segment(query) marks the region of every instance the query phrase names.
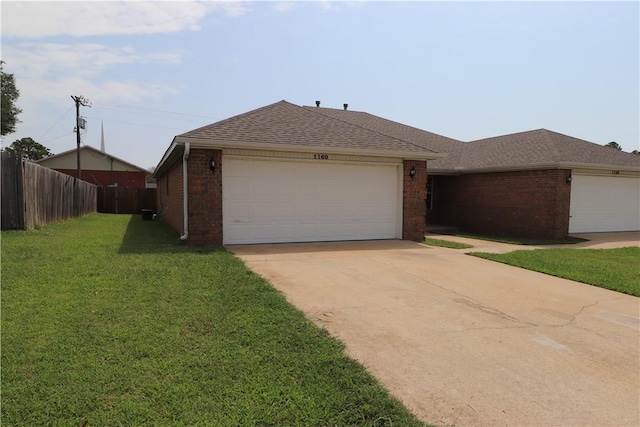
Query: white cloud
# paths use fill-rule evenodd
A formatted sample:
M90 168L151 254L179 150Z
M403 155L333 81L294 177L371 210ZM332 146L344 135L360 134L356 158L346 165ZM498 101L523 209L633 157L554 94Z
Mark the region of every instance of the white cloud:
M180 53L172 52L141 53L130 47L115 48L100 44L90 43L69 44L51 43L20 43L3 47L3 58L12 72L25 79L45 77L52 77L61 73L70 73L74 75L88 77L114 66L126 64L159 63L180 63L182 59Z
M108 75L113 68L129 64L152 64L163 63L176 64L182 61L180 54L175 52L163 52L141 53L130 47L115 48L100 44L83 43L77 44L39 43L27 42L3 47L3 58L6 62L5 71L15 75L20 92L19 105L24 111L35 110L44 105L54 105L63 106L70 102L69 95L83 95L88 98L105 102L113 101L132 102L177 93L182 89L177 83L153 82L148 80L138 81L134 78L119 79Z
M70 2L23 2L2 2L2 37L37 38L60 35L82 36L167 33L190 30L200 30L199 22L209 14L218 10L235 17L245 14L250 10L245 2L234 1L226 2L156 1Z
M291 10L295 7L295 2L291 1L277 1L273 3L273 8L279 12L287 12Z

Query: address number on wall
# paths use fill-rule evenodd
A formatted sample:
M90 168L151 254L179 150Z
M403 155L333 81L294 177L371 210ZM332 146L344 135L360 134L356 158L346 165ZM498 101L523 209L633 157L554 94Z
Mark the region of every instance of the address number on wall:
M328 154L314 154L314 159L317 160L328 160L329 158Z

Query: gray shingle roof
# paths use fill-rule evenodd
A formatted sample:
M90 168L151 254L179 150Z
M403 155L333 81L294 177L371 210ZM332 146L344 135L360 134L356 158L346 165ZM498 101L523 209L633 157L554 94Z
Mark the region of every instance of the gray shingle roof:
M319 107L304 106L304 108L309 110L372 130L379 133L414 143L430 150L443 153L450 153L464 147L463 142L383 118L365 112Z
M465 144L465 149L454 153L448 158L437 160L438 164L452 167L458 170L475 169L519 167L539 165L554 165L574 163L588 165L602 165L640 167L640 156L635 155L544 129L529 131L479 140Z
M459 141L366 113L357 111L306 106L301 107L283 100L176 136L177 141L215 141L229 147L244 144L258 144L262 146L310 148L376 152L403 153L408 158L431 158L441 153L448 156L429 161L429 171L445 173L499 169L504 170L513 169L575 165L582 167L614 166L629 167L640 170L640 156L638 156L544 129L529 131L468 142Z
M377 132L371 129L310 110L284 101L276 103L260 108L178 135L180 139L191 138L204 140L227 141L232 147L234 142L269 144L285 146L296 146L375 151L404 152L415 155L432 155L437 153L421 145L404 139Z

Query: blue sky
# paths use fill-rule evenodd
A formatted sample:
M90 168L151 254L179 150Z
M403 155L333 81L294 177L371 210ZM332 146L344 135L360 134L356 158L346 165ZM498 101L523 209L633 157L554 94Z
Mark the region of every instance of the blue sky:
M346 102L352 110L363 111L456 139L468 141L534 129L545 128L600 144L616 140L626 152L640 148L640 7L638 2L345 2L26 2L2 2L1 56L7 73L13 73L21 94L18 104L23 110L16 133L3 137L2 146L28 135L57 153L75 148L73 95L84 95L93 105L80 111L88 123L82 143L99 148L102 121L107 152L145 168L155 167L175 135L284 99L297 105L312 105L319 99L324 107L340 108Z

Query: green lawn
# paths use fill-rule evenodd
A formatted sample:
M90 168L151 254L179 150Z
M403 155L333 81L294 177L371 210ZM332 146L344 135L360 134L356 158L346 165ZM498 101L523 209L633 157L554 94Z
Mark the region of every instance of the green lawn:
M86 420L89 426L147 425L256 426L423 426L360 365L344 354L342 344L311 323L265 280L249 271L242 262L224 250L192 248L179 241L176 233L157 221L142 221L139 216L95 214L26 232L2 232L2 355L2 426L29 426L46 425L79 426Z
M456 249L462 249L473 248L473 246L468 244L439 239L431 238L425 238L423 243L427 245L441 247Z
M561 239L524 238L504 236L495 236L462 232L453 232L451 235L489 241L493 241L501 243L520 245L545 245L574 244L586 241L585 239L574 237L568 237Z
M495 254L478 252L469 254L479 257L496 261L515 266L614 290L640 297L640 247L629 247L616 249L555 249L521 250L503 254Z

